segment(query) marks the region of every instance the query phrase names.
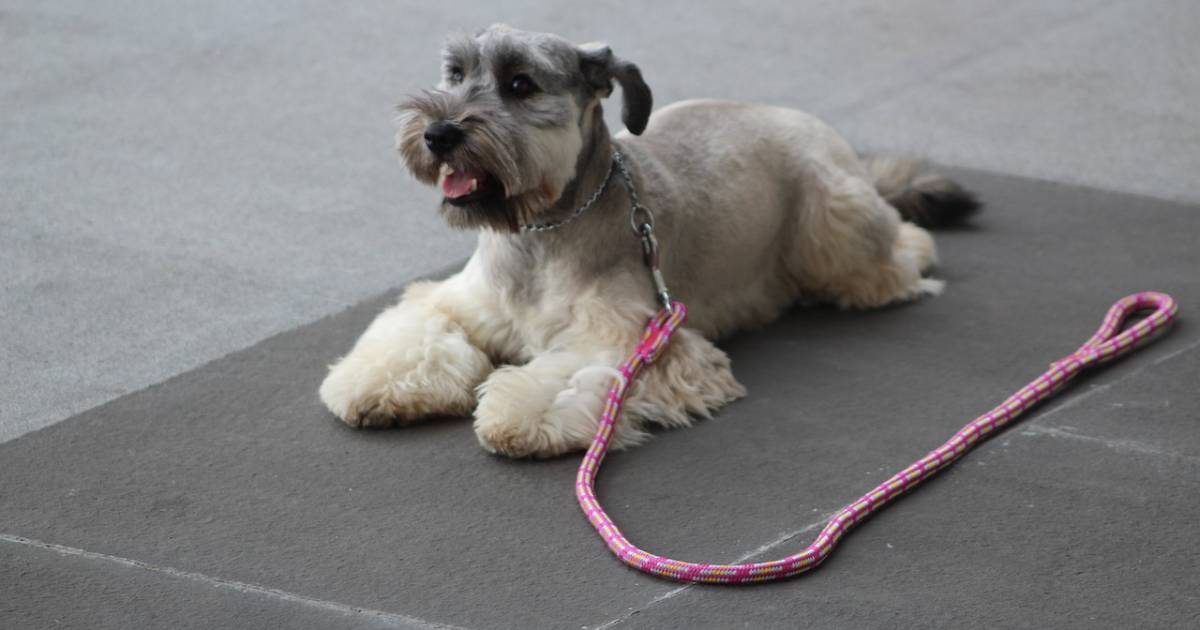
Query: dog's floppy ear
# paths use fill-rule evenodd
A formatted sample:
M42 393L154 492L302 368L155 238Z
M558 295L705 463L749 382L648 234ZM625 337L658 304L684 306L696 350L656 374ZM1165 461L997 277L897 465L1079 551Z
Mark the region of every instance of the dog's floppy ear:
M581 69L586 81L597 93L600 97L607 97L612 91L611 79L616 79L621 86L623 95L622 119L628 130L635 135L641 134L645 129L652 107L652 95L650 89L644 81L639 68L635 64L616 57L608 45L599 43L581 45L579 49Z

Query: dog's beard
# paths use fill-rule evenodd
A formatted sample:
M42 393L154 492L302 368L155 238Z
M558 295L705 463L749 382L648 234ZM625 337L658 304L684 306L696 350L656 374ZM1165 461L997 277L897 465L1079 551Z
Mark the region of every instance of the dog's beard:
M542 182L528 187L519 167L522 144L510 139L517 136L505 132L505 121L482 122L484 114L460 103L446 92L427 91L400 105L399 129L397 133L397 148L410 172L421 182L447 190L446 179L453 173L476 180L477 188L465 195L443 196L439 211L450 227L462 229L482 228L502 232L516 232L554 202L561 192ZM434 155L425 145L424 134L427 125L436 120L452 120L464 129L463 141L444 159Z

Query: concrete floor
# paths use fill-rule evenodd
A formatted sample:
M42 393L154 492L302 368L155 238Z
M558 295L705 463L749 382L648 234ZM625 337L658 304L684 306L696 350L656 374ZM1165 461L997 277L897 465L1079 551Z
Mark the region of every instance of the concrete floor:
M1195 556L1198 344L1188 313L1200 312L1197 253L1200 152L1198 5L1188 2L920 2L906 3L658 3L637 9L520 2L422 6L312 3L0 3L0 387L0 627L416 626L497 627L631 625L890 627L929 622L939 626L1195 626L1200 620ZM1157 287L1178 293L1185 309L1181 329L1127 362L1098 374L934 483L865 525L816 576L765 589L679 589L628 572L607 557L570 502L571 460L534 465L497 461L478 452L464 422L389 433L351 433L330 422L312 397L324 363L343 350L397 285L466 256L473 239L444 229L431 209L434 195L404 176L390 150L391 106L401 95L432 82L442 34L497 21L558 32L579 41L603 39L641 66L660 104L699 95L789 104L820 114L865 150L923 155L958 167L991 205L976 230L941 234L949 292L938 300L875 314L797 313L775 327L727 343L752 396L715 420L615 459L602 484L631 537L663 552L728 560L779 540L775 554L803 543L805 526L929 447L1089 334L1108 303L1126 291ZM705 471L681 463L732 446L730 462ZM662 508L689 515L683 528L666 529ZM550 565L527 555L532 547L558 559Z

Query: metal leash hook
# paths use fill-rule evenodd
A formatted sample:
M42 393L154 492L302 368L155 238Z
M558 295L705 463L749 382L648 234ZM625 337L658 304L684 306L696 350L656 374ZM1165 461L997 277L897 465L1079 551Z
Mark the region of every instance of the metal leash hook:
M656 296L663 308L670 313L674 309L671 296L660 269L660 260L658 243L654 233L655 219L653 212L639 201L635 187L622 155L619 151L613 150L613 161L620 171L623 183L630 197L631 206L630 215L630 225L634 233L641 241L645 263L650 271Z
M672 300L659 266L659 252L658 243L654 234L653 221L641 224L640 237L642 245L645 263L650 270L656 295L662 306L670 313L673 309Z

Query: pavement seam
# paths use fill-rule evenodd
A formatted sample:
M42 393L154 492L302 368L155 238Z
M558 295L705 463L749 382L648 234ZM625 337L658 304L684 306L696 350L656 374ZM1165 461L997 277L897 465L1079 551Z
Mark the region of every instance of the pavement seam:
M213 358L203 360L199 363L158 380L102 400L66 415L32 428L23 428L12 434L0 424L0 445L5 444L48 429L119 401L164 386L217 363L253 351L261 346L278 338L294 333L299 330L319 325L344 313L366 302L382 299L390 295L399 296L407 286L418 281L442 279L456 272L464 266L468 259L464 258L426 273L418 274L406 280L401 284L376 293L359 300L340 304L336 310L328 311L308 321L272 332L249 344Z
M205 574L152 564L128 558L70 547L14 535L0 533L0 541L53 552L60 555L112 563L127 567L160 574L197 583L214 588L225 589L241 593L268 597L289 603L302 605L351 616L369 617L379 621L390 627L447 630L467 630L466 628L432 622L412 616L365 608L310 597L269 587L211 576Z
M1134 440L1112 439L1097 437L1079 433L1069 427L1055 427L1031 424L1020 431L1020 435L1027 437L1037 437L1042 436L1080 441L1100 445L1119 452L1135 453L1160 457L1164 457L1194 463L1200 463L1200 458L1158 448L1152 445Z
M1128 373L1112 381L1098 385L1087 391L1068 398L1058 405L1037 416L1035 423L1039 424L1044 419L1059 412L1076 406L1085 400L1093 396L1106 391L1114 386L1139 375L1152 368L1176 358L1190 351L1200 347L1200 339L1197 340L1165 355L1156 359L1150 363L1139 366Z
M1030 422L1017 424L1014 428L1019 428L1018 435L1026 437L1045 436L1083 441L1102 445L1115 450L1188 461L1199 461L1195 457L1163 449L1134 440L1109 439L1080 432L1070 427L1047 425L1045 420L1054 415L1077 406L1087 399L1106 392L1115 386L1130 380L1160 365L1175 359L1200 347L1200 338L1191 343L1164 355L1125 374L1109 382L1097 385L1089 390L1068 398L1058 405L1037 416Z
M822 516L821 520L810 523L798 529L784 534L779 537L752 550L735 559L730 563L737 564L746 562L792 540L800 535L825 525L835 512L830 511ZM673 598L697 586L697 584L689 583L677 587L653 599L639 607L631 609L617 617L592 628L592 630L606 630L626 622L636 615L663 602Z

